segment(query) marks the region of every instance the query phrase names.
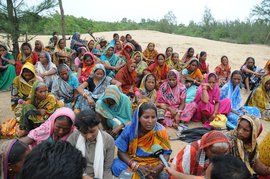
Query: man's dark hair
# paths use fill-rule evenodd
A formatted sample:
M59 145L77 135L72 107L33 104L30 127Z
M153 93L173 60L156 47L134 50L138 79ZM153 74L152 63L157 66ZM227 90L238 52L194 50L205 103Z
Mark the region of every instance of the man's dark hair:
M217 155L219 156L214 156L212 159L212 166L211 179L250 179L251 177L251 175L245 164L238 158L234 157L231 155Z
M44 142L34 148L26 158L21 173L23 179L80 179L82 178L84 170L86 167L86 161L81 152L69 143L64 141L60 141L55 143L48 142Z
M100 121L100 120L96 114L96 112L92 110L83 110L76 116L75 125L79 131L83 133L87 133L87 131L91 128L93 128L99 125Z

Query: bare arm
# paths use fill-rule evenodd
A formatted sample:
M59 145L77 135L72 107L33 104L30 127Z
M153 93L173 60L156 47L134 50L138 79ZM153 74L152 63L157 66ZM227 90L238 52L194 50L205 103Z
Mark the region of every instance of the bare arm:
M254 171L258 174L261 175L270 175L270 167L269 167L265 165L257 158L254 165L253 166Z
M202 102L207 103L209 102L209 96L207 90L207 86L202 86L202 97L201 98Z
M122 83L114 79L112 79L111 82L112 85L116 85L117 87L121 87L122 84L120 84Z
M82 68L78 68L77 77L79 78L81 76L81 72Z

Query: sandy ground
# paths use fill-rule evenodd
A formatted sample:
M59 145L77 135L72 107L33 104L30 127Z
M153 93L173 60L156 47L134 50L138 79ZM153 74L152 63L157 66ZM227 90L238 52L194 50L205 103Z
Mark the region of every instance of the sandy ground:
M251 56L255 58L257 66L263 67L268 59L270 59L270 47L263 45L251 45L235 44L204 39L171 34L162 33L154 31L138 30L134 31L118 31L119 35L131 34L134 39L141 44L144 50L149 42L153 42L156 44L156 48L158 52L163 52L164 54L166 48L170 46L173 47L174 51L180 53L180 59L189 46L194 48L196 54L202 51L206 51L208 55L207 60L210 65L210 71L220 64L220 57L223 55L227 55L229 59L232 70L239 69L244 62L247 57ZM0 92L0 121L13 117L14 115L10 108L10 92ZM172 156L176 155L178 151L184 147L185 143L178 140L176 141L171 141L173 152ZM259 143L262 139L270 129L270 122L262 121L264 128L263 132L259 138ZM103 36L109 41L111 40L114 32L104 32L100 33L94 33L94 36L97 37ZM44 42L45 46L48 43L50 36L36 36L30 43L34 46L34 41L38 39ZM169 135L170 137L175 138L175 130L171 129L168 129ZM201 126L201 123L192 123L188 126L192 128ZM82 34L82 38L88 40L92 39L90 35L86 34ZM243 98L245 99L247 95L242 90ZM66 46L69 46L70 41L68 41ZM1 38L0 41L4 41Z

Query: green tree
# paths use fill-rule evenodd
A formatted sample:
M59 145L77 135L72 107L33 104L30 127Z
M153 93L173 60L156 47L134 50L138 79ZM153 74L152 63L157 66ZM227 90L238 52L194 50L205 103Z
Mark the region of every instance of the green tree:
M264 21L268 23L270 23L270 0L263 0L261 3L256 5L252 11L252 13L251 14L256 18Z
M24 27L32 27L33 29L33 26L29 26L28 22L37 23L37 21L42 20L39 17L41 13L45 13L47 12L56 6L57 6L57 1L55 0L43 0L35 5L32 6L27 4L24 0L0 0L0 19L1 29L3 32L11 35L12 42L13 48L13 53L16 57L19 52L19 47L18 40L21 34L27 33L25 28L21 28Z

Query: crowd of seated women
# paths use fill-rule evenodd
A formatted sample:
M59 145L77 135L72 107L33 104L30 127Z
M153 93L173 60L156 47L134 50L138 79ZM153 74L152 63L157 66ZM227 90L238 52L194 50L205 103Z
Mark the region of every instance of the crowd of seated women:
M232 71L227 56L222 56L219 65L211 72L211 67L207 60L207 51L201 51L196 56L194 48L189 47L181 59L173 47L168 47L163 54L155 49L155 43L150 42L145 49L129 34L120 37L117 33L113 34L113 38L109 43L102 37L88 42L80 38L80 33L76 32L72 35L70 48L65 48L65 39L60 39L55 34L49 45L45 47L41 41L37 40L33 51L30 43L22 43L21 52L15 59L4 44L0 44L0 90L11 90L12 109L16 117L1 124L1 138L17 138L8 141L1 146L0 152L2 161L1 166L3 178L21 177L20 170L30 151L43 143L54 143L60 141L68 141L75 149L80 151L86 163L82 178L102 178L107 179L125 174L130 175L134 178L181 178L182 174L189 176L205 176L213 156L229 154L241 160L252 177L266 178L270 176L269 152L270 146L270 138L269 133L260 145L257 144L257 139L263 129L261 120L270 120L270 59L264 68L256 67L254 57L247 57L240 69ZM187 145L174 157L170 156L172 153L167 128L179 129L179 125L186 126L191 122L201 122L204 127L213 131L203 135L201 139ZM162 148L165 160L170 161L170 166L166 167L153 153L153 145L158 145ZM224 133L214 129L212 122L222 117L226 119L224 124L229 131ZM241 88L245 88L249 96L246 102L241 99ZM115 158L115 146L118 151Z

